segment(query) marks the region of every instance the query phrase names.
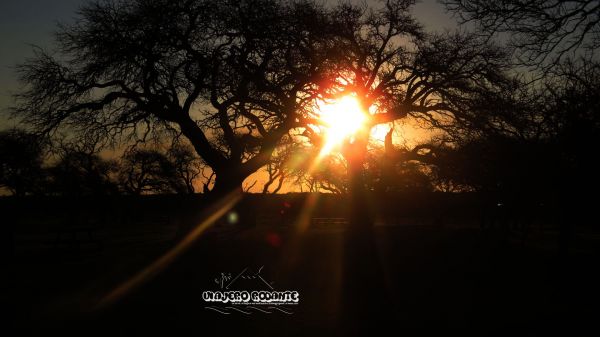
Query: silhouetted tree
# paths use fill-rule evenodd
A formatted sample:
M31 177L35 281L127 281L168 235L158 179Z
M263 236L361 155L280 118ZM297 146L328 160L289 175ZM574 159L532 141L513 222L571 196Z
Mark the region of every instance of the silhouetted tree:
M283 176L292 184L300 188L301 191L307 190L310 192L324 192L340 194L348 192L347 168L345 160L338 153L333 153L325 155L321 154L321 147L310 145L300 142L298 143L292 143L282 157L273 163L277 170L283 170Z
M466 189L487 193L493 193L500 199L529 196L533 203L540 202L539 196L546 194L558 177L556 168L549 166L556 157L548 141L532 139L521 139L509 136L488 135L484 137L467 139L450 145L428 145L429 152L426 158L419 159L433 166L433 173L436 179L449 186L461 186Z
M482 32L491 37L500 34L508 35L511 43L520 53L521 61L528 65L543 65L552 67L558 65L564 58L579 52L588 52L592 54L600 47L600 2L595 0L580 1L546 0L443 0L448 10L459 15L463 23L474 23Z
M281 190L284 181L286 177L286 173L284 168L281 165L277 165L276 162L272 162L267 165L266 169L268 176L268 178L263 187L262 193L266 194L269 193L276 193ZM274 183L276 184L273 190L270 192L270 188Z
M339 154L331 154L326 156L322 156L317 165L311 165L311 171L304 173L312 176L317 191L324 191L339 194L349 193L347 165L346 161ZM314 159L311 163L315 161L319 152L316 150Z
M315 92L315 83L320 83L329 69L328 63L337 53L331 38L330 12L310 1L245 0L241 1L130 0L116 1L95 1L82 7L74 24L61 26L56 40L57 56L36 49L35 57L19 66L21 79L28 89L18 94L15 115L40 130L49 133L64 126L81 137L97 137L111 142L136 140L143 141L161 130L175 129L188 139L198 154L216 175L214 191L220 193L239 188L245 178L268 163L275 147L290 129L306 125L304 110Z
M521 86L511 99L513 103L506 105L507 109L495 115L494 124L472 124L464 130L449 130L449 139L444 143L424 144L416 148L421 154L411 151L403 156L412 156L430 166L435 179L449 185L465 187L481 193L490 208L502 205L504 221L508 217L518 218L529 217L532 211L544 209L544 219L549 222L554 221L560 228L559 242L560 252L567 253L574 226L586 224L586 220L594 208L595 198L588 198L588 191L597 189L600 184L600 180L595 172L596 166L590 154L594 152L600 138L600 122L597 112L600 107L597 91L600 84L600 68L597 63L587 60L579 62L564 61L559 64L540 81Z
M185 184L187 193L192 194L196 192L195 185L194 183L201 177L202 173L206 166L194 153L193 149L189 146L185 144L175 143L166 153L168 159L174 167L176 176Z
M595 180L596 175L590 171L595 166L590 160L590 156L599 138L600 121L597 115L600 104L598 100L597 89L600 82L600 66L594 62L586 61L575 63L568 61L557 65L552 75L548 75L541 81L520 87L520 92L511 99L516 103L511 105L504 111L495 115L496 122L493 126L473 125L467 130L451 134L452 147L437 146L438 161L444 160L443 153L448 154L447 159L456 162L449 171L460 172L464 170L460 175L470 180L470 184L478 190L487 189L497 189L497 185L513 185L548 193L551 189L560 190L559 186L566 176L585 176L589 183ZM553 182L549 184L542 184L539 179Z
M158 193L184 193L189 192L187 184L188 183L180 173L177 166L169 160L167 156L156 150L144 149L134 149L123 156L121 167L119 174L119 181L124 191L130 194L136 195Z
M422 146L415 147L412 151L405 148L397 148L392 145L392 140L393 128L386 135L383 149L377 149L371 150L367 158L366 182L370 189L379 192L416 192L431 191L433 188L431 179L427 174L427 165L430 161L426 159L427 155L423 155L418 151Z
M568 254L569 242L575 227L589 225L590 219L596 216L595 212L597 199L588 193L600 189L600 177L597 172L597 165L593 153L597 153L597 145L600 141L600 97L597 92L600 85L600 64L593 62L587 61L578 63L564 62L557 71L556 77L549 79L541 89L544 100L539 105L543 118L543 126L552 147L554 158L550 166L559 171L559 176L554 187L554 192L561 206L559 247L563 255Z
M44 159L44 144L42 140L34 134L18 129L8 129L0 132L0 186L8 189L13 195L22 196L29 194L34 194L40 192L44 179L44 173L42 166Z
M98 153L93 150L82 148L72 145L63 145L58 150L58 159L54 164L47 168L48 176L48 181L46 189L49 194L65 196L87 196L110 195L118 194L119 191L115 176L118 170L118 164L116 161L103 159Z
M294 155L293 148L294 150L293 143L290 144L280 145L276 151L270 162L266 167L267 179L263 185L262 194L272 193L274 194L280 191L283 186L284 182L291 174L289 166L289 162L292 155ZM285 139L289 139L289 137Z

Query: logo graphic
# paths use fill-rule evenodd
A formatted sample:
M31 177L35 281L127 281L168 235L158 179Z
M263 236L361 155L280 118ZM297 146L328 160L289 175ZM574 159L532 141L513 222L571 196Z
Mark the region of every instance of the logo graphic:
M277 290L273 287L274 282L268 282L261 273L264 267L263 265L255 271L251 270L247 267L235 275L228 272L223 272L213 280L219 286L219 290L207 290L202 293L202 300L209 305L205 309L214 311L225 315L237 312L247 315L254 313L264 313L268 314L278 312L289 315L293 314L291 307L299 303L300 297L298 291L286 290L281 291Z

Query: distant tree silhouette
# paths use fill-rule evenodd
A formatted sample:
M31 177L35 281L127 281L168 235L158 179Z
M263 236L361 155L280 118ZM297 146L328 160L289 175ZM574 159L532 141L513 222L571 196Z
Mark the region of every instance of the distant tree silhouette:
M473 23L488 36L495 36L499 34L506 34L510 39L511 44L520 51L521 61L528 65L542 65L546 67L553 67L576 52L588 52L592 54L600 47L600 2L595 0L581 1L547 0L501 0L497 1L487 0L442 0L448 10L459 15L463 23Z
M317 146L307 146L304 144L294 148L290 157L283 163L285 168L288 172L289 179L292 180L294 185L300 188L302 191L307 190L310 192L323 192L339 194L343 194L348 192L348 184L347 165L343 157L336 153L325 155L320 154L321 147Z
M315 186L317 191L324 191L338 194L349 193L347 163L340 155L332 154L319 159L320 160L317 166L313 168L312 172L305 172L305 174L311 175L314 180Z
M171 162L168 157L157 150L147 149L134 149L124 155L121 164L119 175L119 181L123 189L126 193L136 195L158 193L184 193L189 192L189 188L188 183L194 183L184 179L189 177L189 173L182 174L178 169L189 170L181 162L177 163L180 167Z
M175 143L166 153L168 159L175 169L175 175L185 184L187 193L192 194L196 192L196 189L194 183L201 177L202 173L206 166L197 155L195 155L193 148L186 144Z
M576 63L566 62L558 69L556 77L549 79L541 90L543 100L539 103L540 109L543 113L543 128L552 145L555 156L554 160L548 165L560 171L560 177L554 186L562 211L560 218L561 232L559 246L564 256L568 253L569 243L574 227L590 225L589 219L596 217L597 198L590 196L590 192L600 189L600 177L597 172L597 165L594 156L589 155L597 152L597 145L600 141L600 97L597 92L600 85L600 64L589 61Z
M383 149L371 150L367 158L367 185L373 190L379 192L400 192L431 191L433 187L431 179L427 174L427 169L426 165L431 161L425 159L426 155L420 155L418 148L411 150L405 148L396 148L392 143L393 128L386 135Z
M215 174L214 192L221 193L240 188L245 178L268 163L275 147L290 129L306 125L304 110L315 94L316 84L321 82L330 70L329 65L339 50L334 48L331 36L330 12L310 1L245 0L241 1L130 0L126 1L94 1L82 7L74 24L61 26L57 34L57 56L37 49L34 57L19 66L21 80L28 88L16 96L17 104L13 114L47 134L62 127L81 137L96 137L112 142L136 140L142 141L162 130L173 129L188 138L197 153Z
M582 161L591 164L589 154L598 138L598 130L600 126L600 118L598 114L600 103L597 91L600 84L600 63L585 60L581 62L563 62L555 71L556 75L547 79L542 87L537 89L540 93L539 110L543 121L541 128L547 137L558 139L563 147L563 151L577 157L577 161ZM581 170L594 165L579 165Z
M74 197L83 196L114 195L119 193L119 189L115 177L118 170L118 164L116 161L103 159L96 151L72 145L63 145L57 150L58 154L57 162L47 168L48 176L48 180L46 189L49 194Z
M7 188L14 196L22 196L41 192L44 179L44 172L42 166L44 160L45 150L44 143L41 138L34 134L18 129L8 129L0 132L0 186Z
M520 139L508 136L489 136L481 138L466 139L451 146L438 146L432 148L432 155L425 161L434 166L434 173L437 179L444 181L447 185L466 186L475 191L490 193L511 197L528 194L535 192L538 196L543 195L552 187L549 183L559 178L557 169L549 166L556 158L548 141L529 139ZM531 195L531 201L538 199Z
M280 191L283 185L286 175L285 169L280 165L275 164L275 162L270 162L272 163L267 164L266 170L268 175L268 178L263 187L262 193L267 194L265 193L276 193ZM274 189L270 192L270 187L275 183Z
M291 173L290 166L290 162L295 154L296 146L290 137L285 137L280 145L275 152L270 162L266 167L267 179L263 186L262 192L263 194L270 193L276 193L281 190L286 179L290 177Z
M311 146L307 146L301 143L296 144L291 156L287 157L283 160L277 161L274 164L282 167L283 169L288 171L288 176L294 186L300 189L301 193L307 190L310 192L318 192L318 181L310 173L310 168L316 157L316 153L318 150Z

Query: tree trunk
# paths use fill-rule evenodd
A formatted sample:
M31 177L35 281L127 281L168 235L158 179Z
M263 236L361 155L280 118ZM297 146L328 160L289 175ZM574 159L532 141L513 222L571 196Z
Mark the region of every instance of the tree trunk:
M247 178L236 172L231 172L226 171L222 172L217 172L216 174L214 187L210 192L210 196L213 196L217 198L222 197L232 192L237 191L242 192L242 182Z
M368 136L362 135L357 135L354 142L347 145L344 151L344 156L348 165L348 172L350 211L348 215L350 227L354 230L363 231L369 231L372 226L374 221L370 198L365 185L364 168L365 159L367 151Z
M369 335L383 333L388 322L389 317L385 310L388 309L386 289L373 229L374 215L368 191L365 186L364 163L367 150L367 137L361 139L357 138L354 143L348 145L344 154L348 164L349 194L349 206L348 216L349 226L345 233L344 244L344 251L342 305L344 331L346 335Z

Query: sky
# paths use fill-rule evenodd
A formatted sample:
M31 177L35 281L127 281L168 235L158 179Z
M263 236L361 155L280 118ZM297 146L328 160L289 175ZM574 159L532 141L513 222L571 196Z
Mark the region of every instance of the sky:
M18 63L23 62L26 58L32 55L32 44L50 48L53 38L53 33L57 22L67 22L73 20L76 9L86 0L21 0L17 1L3 0L0 4L0 109L3 113L12 102L10 94L18 89L18 84L14 67ZM6 119L2 117L2 121L6 127Z

